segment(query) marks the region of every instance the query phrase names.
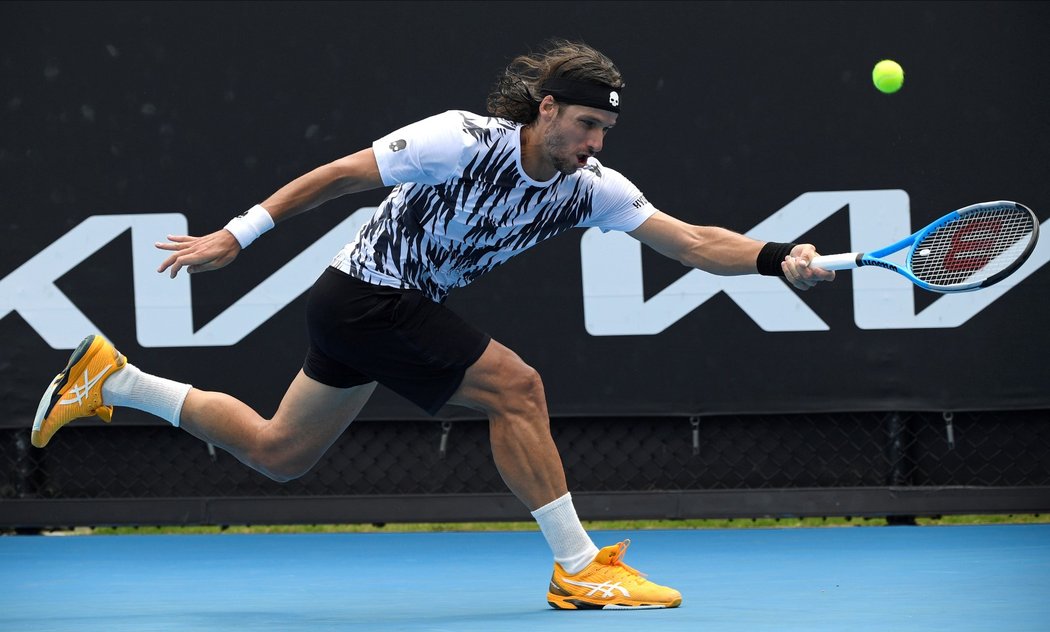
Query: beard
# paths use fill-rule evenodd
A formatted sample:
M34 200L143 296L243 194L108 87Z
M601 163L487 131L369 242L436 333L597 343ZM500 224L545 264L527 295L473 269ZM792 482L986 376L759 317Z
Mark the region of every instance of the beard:
M547 154L550 158L552 164L559 173L566 175L573 175L580 167L575 155L565 156L567 144L563 134L554 129L550 129L544 138L544 147Z

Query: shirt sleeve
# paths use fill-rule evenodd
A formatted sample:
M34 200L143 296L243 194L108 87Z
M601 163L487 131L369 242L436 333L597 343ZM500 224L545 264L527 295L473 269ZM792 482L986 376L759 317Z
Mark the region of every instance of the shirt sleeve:
M616 231L629 232L637 228L656 212L657 210L631 181L615 170L599 165L600 176L595 191L593 203L594 208L592 214L582 225L589 227L599 227L603 232Z
M403 183L435 184L446 181L451 175L457 172L457 167L465 146L465 135L462 131L461 118L452 110L411 124L375 140L372 146L383 182L387 186Z

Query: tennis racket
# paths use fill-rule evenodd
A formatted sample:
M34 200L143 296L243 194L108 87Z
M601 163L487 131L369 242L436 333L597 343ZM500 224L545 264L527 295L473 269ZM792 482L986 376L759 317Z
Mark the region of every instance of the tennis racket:
M897 272L923 289L941 293L971 291L991 286L1005 278L1019 268L1033 251L1038 235L1039 222L1032 210L1021 204L1010 201L995 201L972 205L945 215L917 232L891 245L869 253L847 253L815 257L809 265L833 271L869 266L875 266ZM884 257L910 247L904 266L887 261Z

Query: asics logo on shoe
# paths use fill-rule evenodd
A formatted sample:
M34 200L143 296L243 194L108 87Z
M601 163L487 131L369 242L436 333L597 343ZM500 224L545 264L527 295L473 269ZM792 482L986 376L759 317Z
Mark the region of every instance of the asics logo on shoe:
M619 591L623 597L630 597L628 590L621 586L620 582L612 583L606 582L599 584L598 583L574 581L563 577L560 581L584 588L592 588L586 595L590 597L600 593L600 596L604 598L611 598L615 595L613 591Z
M70 392L73 398L60 400L61 405L81 404L87 397L92 387L101 380L112 367L111 363L102 368L101 372L92 377L89 376L88 369L85 369L83 376L83 383L75 383Z

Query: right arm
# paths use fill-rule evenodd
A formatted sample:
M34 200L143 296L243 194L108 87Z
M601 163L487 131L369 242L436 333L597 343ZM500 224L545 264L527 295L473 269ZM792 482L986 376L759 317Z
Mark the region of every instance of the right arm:
M316 207L336 197L382 187L383 185L376 159L372 148L368 148L317 168L285 185L261 203L276 223Z
M368 148L317 168L295 179L264 200L262 204L275 223L311 209L339 196L382 187L383 183L373 150ZM169 235L166 243L158 242L155 247L172 253L158 268L158 272L168 271L173 279L183 267L189 274L218 269L231 263L241 251L240 244L228 230L220 230L201 237Z

